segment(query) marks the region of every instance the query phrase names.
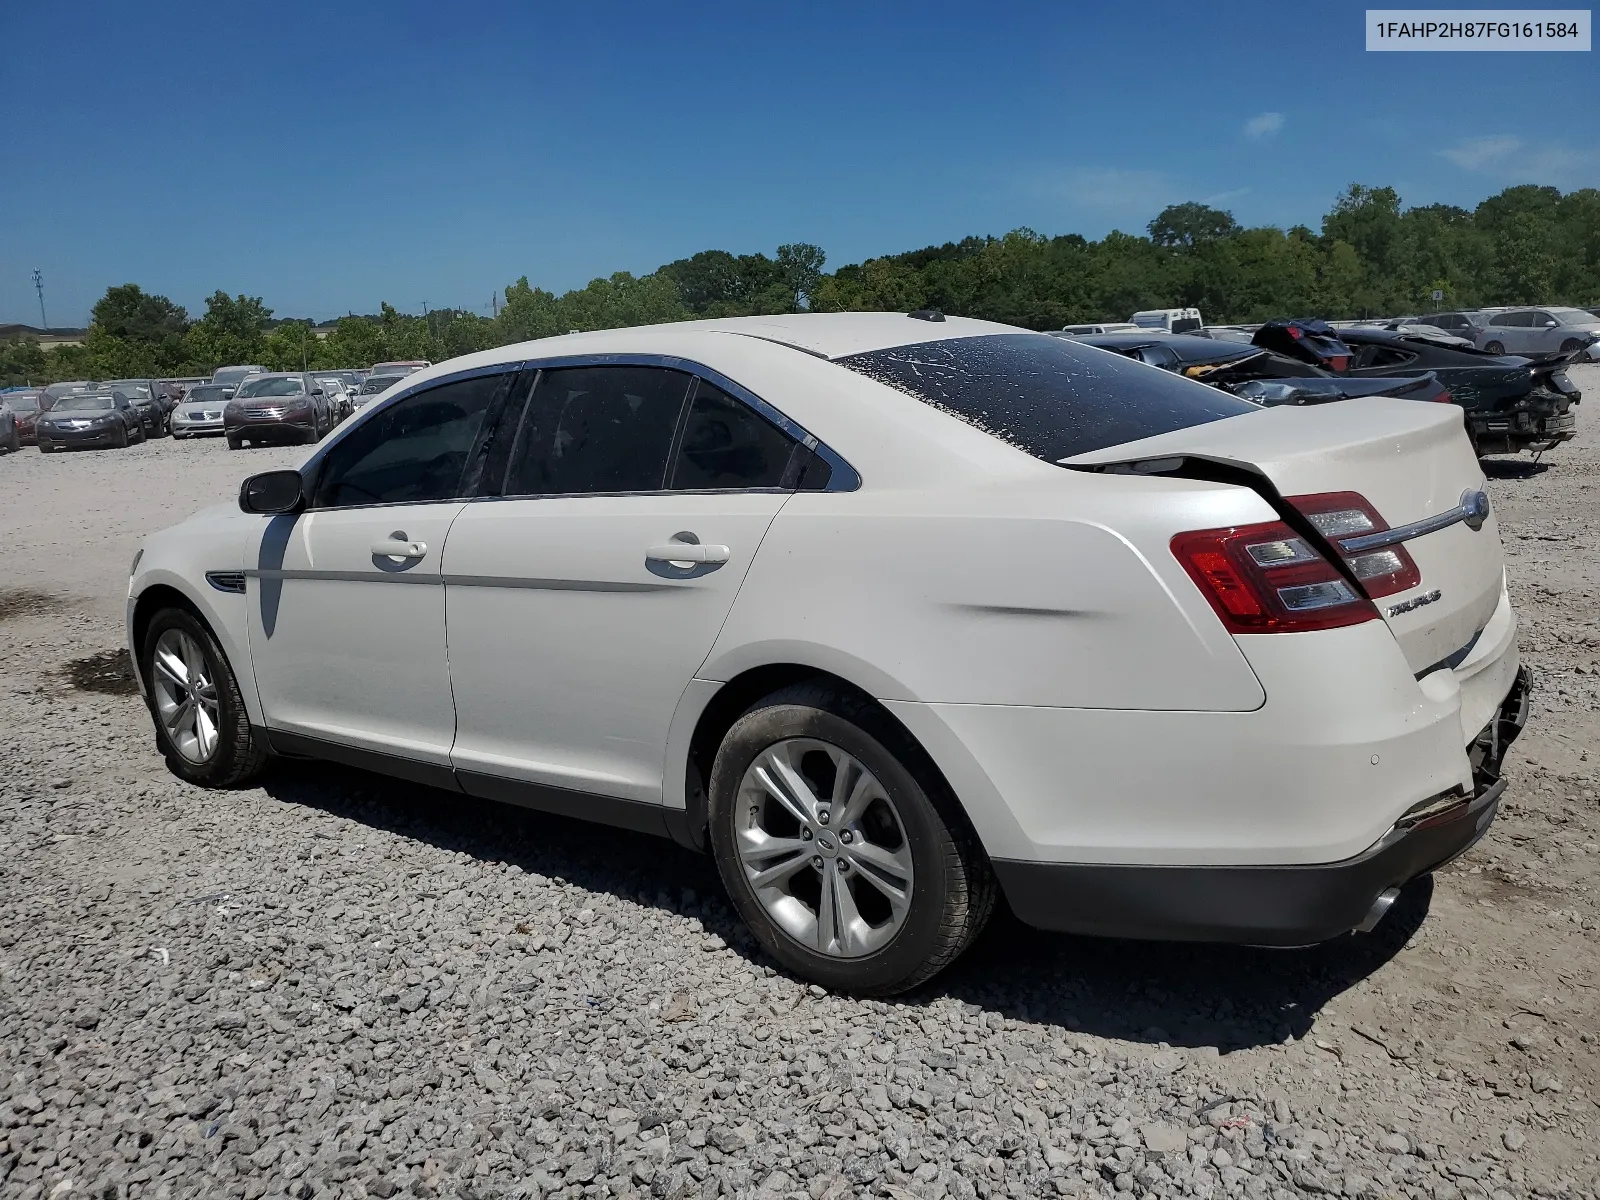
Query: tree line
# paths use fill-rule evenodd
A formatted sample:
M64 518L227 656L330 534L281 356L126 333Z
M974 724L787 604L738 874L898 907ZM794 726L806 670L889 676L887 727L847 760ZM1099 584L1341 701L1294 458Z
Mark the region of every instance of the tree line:
M44 348L28 339L0 343L0 385L61 380L202 375L226 363L259 363L276 370L362 366L386 359L443 359L500 345L573 331L732 315L931 308L1043 330L1086 321L1123 320L1140 309L1194 306L1212 323L1250 322L1285 316L1345 318L1519 303L1595 304L1600 297L1600 190L1512 186L1469 209L1438 204L1406 208L1394 188L1353 184L1338 196L1319 228L1241 227L1230 213L1194 201L1166 207L1140 236L1114 231L1096 242L1075 234L1047 237L1026 228L880 257L826 272L823 249L803 243L782 245L773 256L706 250L638 277L623 271L560 295L532 285L526 275L504 289L504 303L493 318L455 309L409 316L384 303L377 315L344 317L324 339L307 320L275 320L261 298L216 291L195 320L181 306L130 283L110 288L94 308L83 346Z

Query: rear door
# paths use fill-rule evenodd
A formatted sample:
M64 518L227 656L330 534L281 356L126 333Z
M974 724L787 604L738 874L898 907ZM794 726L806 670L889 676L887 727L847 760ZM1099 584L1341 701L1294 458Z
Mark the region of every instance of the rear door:
M1257 469L1334 544L1373 598L1415 673L1439 666L1471 643L1496 611L1503 585L1503 561L1496 520L1484 491L1484 475L1464 433L1458 407L1372 397L1310 407L1283 407L1199 426L1070 459L1068 465L1124 462L1181 454Z
M647 822L660 802L668 728L679 699L714 642L771 521L788 496L795 441L743 400L685 371L658 366L605 364L542 371L523 416L503 495L470 503L451 529L445 557L449 668L459 725L451 760L466 791L511 800L527 784L635 802L634 817ZM594 815L591 799L577 799L574 814Z

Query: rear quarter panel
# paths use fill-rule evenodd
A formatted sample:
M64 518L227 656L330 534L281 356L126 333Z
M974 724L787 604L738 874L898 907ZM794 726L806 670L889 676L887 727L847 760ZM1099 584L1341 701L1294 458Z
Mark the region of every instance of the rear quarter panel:
M1179 530L1271 519L1271 510L1251 492L1217 485L1078 473L1041 464L1043 477L988 487L797 494L776 517L700 677L719 681L771 662L793 662L833 671L883 700L1040 706L1241 711L1260 707L1265 695L1246 661L1166 547Z

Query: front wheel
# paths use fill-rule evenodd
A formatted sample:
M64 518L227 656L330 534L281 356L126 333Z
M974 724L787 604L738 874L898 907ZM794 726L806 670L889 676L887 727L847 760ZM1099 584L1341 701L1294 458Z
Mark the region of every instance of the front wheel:
M242 445L242 439L237 436L229 433L226 437L228 448L235 451L240 450Z
M7 447L8 451L14 453L19 452L22 448L22 443L19 432L13 427L7 443Z
M231 787L246 784L261 774L271 754L251 728L237 680L210 631L190 613L177 607L158 611L146 631L140 664L147 686L156 727L157 745L171 770L186 781L208 787Z
M1576 339L1567 339L1561 343L1559 350L1563 354L1570 354L1578 349L1584 344Z
M743 714L728 731L715 757L708 797L711 844L720 874L741 916L767 951L787 969L818 984L855 993L890 995L918 986L953 961L979 933L993 909L997 886L983 851L938 772L910 736L876 705L841 689L820 683L795 685L770 695Z
M1485 344L1484 348L1485 352L1494 355L1503 355L1505 352L1503 343L1496 341L1490 341Z

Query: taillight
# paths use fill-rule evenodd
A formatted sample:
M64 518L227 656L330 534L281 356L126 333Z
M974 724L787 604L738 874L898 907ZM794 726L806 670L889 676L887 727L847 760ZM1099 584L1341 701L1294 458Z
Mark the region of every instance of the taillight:
M1433 397L1433 402L1449 404L1454 403L1452 394L1446 389L1442 389L1437 396Z
M1231 633L1253 633L1311 631L1352 625L1377 617L1374 606L1357 592L1325 557L1281 521L1180 534L1172 540L1171 549Z
M1338 546L1341 539L1385 531L1389 528L1370 503L1357 492L1339 492L1292 497L1287 500L1338 549L1350 571L1360 582L1368 597L1375 599L1415 588L1421 581L1420 571L1403 544L1357 553L1346 553Z

